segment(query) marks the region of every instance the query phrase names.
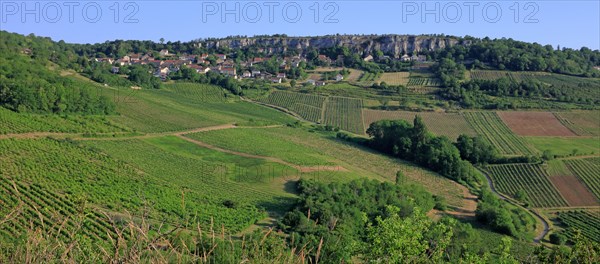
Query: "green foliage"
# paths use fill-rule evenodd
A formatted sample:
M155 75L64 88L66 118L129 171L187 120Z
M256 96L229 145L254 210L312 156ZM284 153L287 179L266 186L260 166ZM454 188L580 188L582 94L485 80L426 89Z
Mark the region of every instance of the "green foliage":
M558 219L562 225L566 227L565 231L563 234L571 240L575 240L578 234L598 243L600 243L600 219L598 218L597 211L592 210L588 211L582 210L573 210L571 211L566 211L558 213Z
M375 234L385 232L385 230L378 230L377 219L383 220L388 217L395 219L408 217L413 219L406 222L423 223L426 227L433 224L420 212L427 211L433 208L434 202L431 196L421 188L411 185L397 185L370 180L362 179L352 181L348 183L335 183L325 184L312 181L301 180L298 184L300 199L295 209L284 216L278 225L284 230L291 233L290 238L293 244L300 247L308 243L309 247L317 248L321 237L323 242L320 255L328 263L343 261L348 261L353 257L363 253L376 255L379 249L371 242L377 238ZM413 226L407 224L406 229L416 233L421 231ZM419 243L426 244L427 239L421 239ZM408 250L402 254L409 254ZM395 251L399 248L390 248Z
M520 238L529 239L535 227L535 221L526 211L512 206L499 200L493 193L488 190L484 189L481 194L476 213L477 220L489 226L493 230L500 233ZM507 252L503 250L502 255L509 256Z
M388 154L420 164L451 179L469 184L476 185L481 179L470 163L461 159L459 151L446 137L437 137L429 134L421 118L416 115L413 126L403 120L396 121L384 120L372 123L366 133L372 137L369 145L374 148Z
M497 150L480 136L470 137L466 135L460 135L457 140L455 145L460 152L462 158L469 161L473 164L480 164L491 163L495 161L498 157Z

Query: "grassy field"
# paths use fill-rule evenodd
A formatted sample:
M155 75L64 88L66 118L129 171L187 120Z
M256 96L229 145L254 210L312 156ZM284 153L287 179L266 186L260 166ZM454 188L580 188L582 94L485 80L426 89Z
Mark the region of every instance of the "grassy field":
M488 171L498 191L514 197L517 192L522 191L526 193L528 202L534 207L552 207L567 206L566 202L550 181L548 173L540 165L534 164L507 164L505 165L490 165L486 166L486 171Z
M600 111L580 111L578 112L559 112L555 113L555 115L563 125L567 126L570 129L575 133L581 136L600 136Z
M530 155L536 152L530 148L526 141L512 132L502 121L495 112L465 112L464 115L467 120L478 134L482 136L495 147L498 149L501 154L508 155Z
M104 93L112 98L117 104L117 109L120 115L108 118L115 122L126 126L140 132L155 132L178 131L196 128L230 123L247 124L251 123L260 124L275 124L292 122L292 118L276 110L250 103L236 100L225 102L204 102L195 97L189 97L182 93L168 90L135 90L119 88L115 90L103 89ZM206 88L214 91L214 87L206 86Z
M398 120L405 120L411 123L413 122L415 115L421 116L430 132L440 136L446 136L452 140L456 140L460 134L466 134L474 137L476 133L470 125L461 114L453 113L420 112L398 111L387 111L364 109L363 113L365 121L366 130L370 124L376 121L385 119Z
M600 153L600 138L584 138L570 137L566 138L560 137L525 137L526 141L528 142L541 152L546 150L550 150L554 155L561 156L568 156L574 154L579 155L583 155L596 154Z

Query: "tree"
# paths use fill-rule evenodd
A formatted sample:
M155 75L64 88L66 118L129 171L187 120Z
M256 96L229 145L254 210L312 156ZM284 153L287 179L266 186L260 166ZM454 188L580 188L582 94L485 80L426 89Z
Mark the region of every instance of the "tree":
M292 80L290 81L290 85L293 89L295 87L297 82L295 81L297 80Z
M162 36L159 40L161 44L165 44L164 43L165 40Z

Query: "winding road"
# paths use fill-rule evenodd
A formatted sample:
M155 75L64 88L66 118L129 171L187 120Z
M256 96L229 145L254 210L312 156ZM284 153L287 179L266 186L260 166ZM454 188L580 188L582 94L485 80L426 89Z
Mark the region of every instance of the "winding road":
M541 223L543 227L543 230L539 231L538 234L534 239L534 243L540 243L543 239L550 231L550 226L547 220L543 217L537 212L532 209L524 207L517 203L507 196L497 191L490 176L482 170L476 169L483 175L484 175L490 187L491 192L501 199L506 201L514 205L530 212L537 220L537 222Z

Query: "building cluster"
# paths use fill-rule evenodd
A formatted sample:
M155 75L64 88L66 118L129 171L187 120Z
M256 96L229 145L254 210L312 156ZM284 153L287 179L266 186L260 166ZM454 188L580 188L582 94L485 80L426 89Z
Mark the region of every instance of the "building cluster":
M245 70L239 74L237 65L233 60L228 58L226 54L213 54L216 59L214 64L209 61L210 54L192 55L177 55L170 53L166 49L159 52L161 59L157 59L148 54L129 54L118 59L108 58L95 58L94 61L99 62L104 62L113 65L112 70L113 73L119 73L121 66L136 65L151 65L154 70L154 76L158 77L165 80L170 73L178 71L184 67L193 69L198 73L204 74L210 71L217 72L236 79L246 78L263 79L268 80L274 83L281 83L286 77L285 71L299 66L302 61L306 62L306 59L300 56L285 57L279 61L279 73L271 73L258 70L256 66L271 59L267 57L255 57L238 65Z

